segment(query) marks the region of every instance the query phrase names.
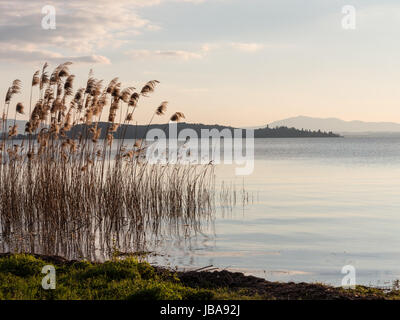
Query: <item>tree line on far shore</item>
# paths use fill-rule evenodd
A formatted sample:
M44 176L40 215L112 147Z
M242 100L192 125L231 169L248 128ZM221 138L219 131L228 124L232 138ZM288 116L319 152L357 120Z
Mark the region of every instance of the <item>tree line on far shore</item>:
M303 129L290 128L284 126L272 128L268 127L253 130L255 138L298 138L313 137L317 138L340 137L340 135L330 132L320 131L322 130L315 131ZM153 129L162 129L168 138L168 124L153 124L149 126L145 125L121 125L118 129L115 135L115 139L118 139L120 133L125 132L125 139L143 139L145 136L147 131ZM177 123L178 132L184 129L192 129L197 133L200 138L201 134L201 130L204 129L210 130L215 129L219 131L226 129L234 131L234 127L215 125L209 125L189 123L183 123ZM69 139L79 136L79 133L84 131L86 125L79 124L73 127L68 134ZM103 130L99 138L103 139L107 129L107 123L101 121L97 126ZM21 139L27 136L22 134L18 134L15 139Z

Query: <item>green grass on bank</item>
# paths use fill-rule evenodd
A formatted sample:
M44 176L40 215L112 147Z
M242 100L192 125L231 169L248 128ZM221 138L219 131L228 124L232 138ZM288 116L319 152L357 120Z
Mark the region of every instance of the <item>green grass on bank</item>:
M44 266L51 264L31 255L17 254L0 258L0 299L15 299L32 300L49 299L96 300L100 299L175 300L199 300L222 299L250 299L247 295L240 292L233 292L223 288L215 290L192 288L182 285L174 273L170 272L160 273L146 262L139 262L134 258L129 258L122 260L115 260L99 264L95 264L88 262L77 262L70 265L55 265L56 271L56 290L44 290L41 284L44 276L41 272Z
M146 262L140 262L135 258L129 258L122 260L115 259L101 264L97 264L84 261L52 264L34 256L25 254L0 256L0 299L5 300L118 300L206 300L293 299L400 299L399 286L388 292L375 288L359 286L354 290L348 290L327 286L322 284L264 283L265 287L244 287L235 289L231 288L210 286L207 280L196 284L196 288L184 285L174 272L154 268ZM42 268L46 265L53 265L56 269L56 290L44 290L41 285L43 277ZM220 276L216 275L208 275L215 280Z

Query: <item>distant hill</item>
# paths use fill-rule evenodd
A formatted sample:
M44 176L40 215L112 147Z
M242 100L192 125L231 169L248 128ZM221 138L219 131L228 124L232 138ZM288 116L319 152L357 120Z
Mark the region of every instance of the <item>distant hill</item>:
M308 137L339 137L339 135L329 132L324 132L320 130L300 130L283 126L273 128L270 126L263 128L255 129L255 138L285 138ZM145 125L121 125L113 136L117 139L123 136L123 132L125 132L125 139L142 139L145 137L147 130L154 129L160 129L164 131L168 134L168 124L155 124L148 127ZM191 129L195 131L200 138L201 134L201 129L217 129L219 132L225 129L233 131L235 127L216 125L210 125L190 123L178 123L178 132L184 129ZM79 132L86 132L85 125L76 125L69 133L70 138L78 136ZM110 123L100 122L98 126L102 129L100 139L103 139ZM26 121L17 121L18 127L18 132L20 137L24 134L24 130ZM13 124L13 120L8 120L10 126Z
M274 128L267 127L265 128L255 129L255 138L287 138L322 137L339 137L341 136L330 131L326 132L319 130L314 130L316 131L301 129L301 130L291 127L282 126L278 126Z
M26 121L21 120L17 120L15 123L17 126L17 130L18 134L24 134L25 130L25 127ZM6 129L8 130L10 126L12 126L14 125L14 121L13 119L9 119L8 121L7 119L7 124ZM2 126L0 126L0 131L2 130Z
M299 116L273 122L268 126L272 127L281 126L293 127L299 129L317 130L337 132L340 133L351 133L374 132L400 132L400 123L388 122L374 122L352 121L346 121L335 118L315 118L303 116Z
M300 130L293 128L282 127L272 128L267 126L266 128L255 129L255 138L285 138L308 137L340 137L332 132L323 132L319 130L314 131L308 130ZM125 126L121 125L115 134L115 138L122 136L122 132L125 131L125 139L142 139L145 137L147 129L161 129L168 133L168 124L155 124L148 128L144 125L140 125L136 126L132 125ZM234 127L217 125L209 125L190 123L178 123L178 132L184 129L191 129L195 131L200 138L201 134L201 130L206 129L210 130L215 128L219 131L226 129L231 131L235 129ZM101 122L98 126L102 128L101 138L104 138L105 132L107 131L108 123ZM77 133L82 131L82 124L73 128L72 135L76 135Z

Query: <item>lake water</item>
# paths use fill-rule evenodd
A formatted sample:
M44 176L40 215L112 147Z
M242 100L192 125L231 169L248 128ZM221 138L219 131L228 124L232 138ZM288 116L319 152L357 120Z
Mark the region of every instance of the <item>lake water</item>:
M381 286L389 284L400 276L400 137L375 138L363 137L346 137L341 138L283 139L257 139L255 145L255 169L252 175L244 177L234 177L234 167L219 165L216 170L218 182L235 183L239 190L243 185L253 200L243 207L240 203L231 210L219 206L214 224L205 229L203 233L183 243L174 239L167 239L169 250L164 258L157 258L155 262L186 268L213 266L263 277L269 280L286 281L317 281L340 286L343 276L341 272L343 266L352 264L356 269L356 280L358 284Z

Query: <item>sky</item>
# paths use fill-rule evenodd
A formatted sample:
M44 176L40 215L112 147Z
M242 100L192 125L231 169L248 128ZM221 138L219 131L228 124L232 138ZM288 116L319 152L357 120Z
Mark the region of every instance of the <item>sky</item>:
M400 122L400 2L396 0L111 0L57 0L0 0L0 99L4 100L5 93L12 80L17 78L23 80L24 92L14 100L28 105L31 75L47 61L53 67L65 61L74 62L70 69L76 76L75 89L85 84L89 70L93 69L95 76L107 83L114 77L119 77L124 87L132 86L139 88L149 80L159 80L160 83L151 97L142 99L136 119L139 123L147 121L161 101L169 101L169 112L182 111L189 122L243 126L256 126L299 115L328 118L335 117L345 120L384 121ZM56 29L42 29L42 20L45 16L41 8L51 4L56 10ZM356 9L355 29L343 29L342 21L346 15L341 11L348 4ZM157 122L167 122L160 117Z

